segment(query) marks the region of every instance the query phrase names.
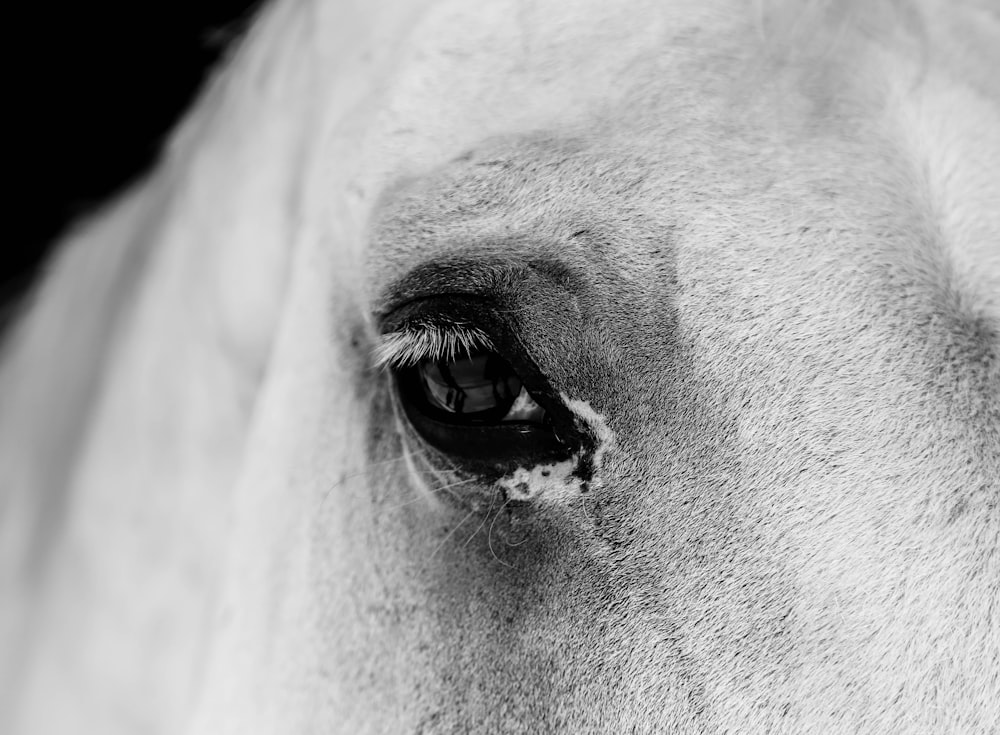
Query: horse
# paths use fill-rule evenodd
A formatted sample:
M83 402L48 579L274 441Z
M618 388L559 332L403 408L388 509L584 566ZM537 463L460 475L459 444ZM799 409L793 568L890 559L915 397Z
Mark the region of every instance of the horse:
M144 178L67 236L5 343L1 377L2 731L10 733L990 733L1000 721L1000 342L1000 16L990 0L847 2L442 0L284 0L265 6Z

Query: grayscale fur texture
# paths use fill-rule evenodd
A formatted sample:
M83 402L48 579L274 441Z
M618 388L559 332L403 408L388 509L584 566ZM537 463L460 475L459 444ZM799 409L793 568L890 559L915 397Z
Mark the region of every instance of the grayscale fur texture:
M1000 159L1000 17L992 2L837 2L441 0L350 3L290 0L269 6L175 135L154 172L65 242L4 348L0 381L0 731L19 735L73 732L274 735L317 733L993 733L1000 719ZM391 368L489 343L476 329L383 333L383 318L400 305L400 283L442 262L453 269L430 288L501 296L518 341L593 441L594 477L581 482L570 463L520 468L496 484L461 469L409 427L391 381Z

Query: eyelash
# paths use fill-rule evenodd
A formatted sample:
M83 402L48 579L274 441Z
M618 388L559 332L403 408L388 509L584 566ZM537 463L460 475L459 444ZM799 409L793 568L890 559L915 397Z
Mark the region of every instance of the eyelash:
M377 368L399 369L413 366L428 360L441 360L450 361L463 354L470 356L476 350L494 350L492 342L486 333L475 327L453 324L447 325L419 324L382 335L373 355L375 364Z

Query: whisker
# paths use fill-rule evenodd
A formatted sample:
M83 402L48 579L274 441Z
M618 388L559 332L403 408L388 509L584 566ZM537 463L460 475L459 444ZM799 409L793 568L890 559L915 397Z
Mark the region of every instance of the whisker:
M588 495L584 494L580 494L579 496L581 503L581 508L584 515L591 524L595 523L592 515L588 512L587 505Z
M467 479L446 484L442 486L434 488L431 492L435 494L451 488L460 486L469 483L476 482L478 478L467 478ZM418 502L427 496L418 494L416 497L399 504L383 509L386 513L400 509Z
M429 563L434 557L444 546L459 528L461 528L476 511L474 507L460 522L455 525L455 526L444 538L437 546L427 559Z
M405 452L397 457L389 459L377 461L367 465L364 470L342 477L333 483L325 492L316 507L317 511L321 509L329 495L336 489L351 480L368 475L374 470L380 467L402 461L407 460L407 453Z
M508 498L497 512L492 521L487 536L488 548L496 560L503 565L513 569L513 566L499 558L492 546L492 533L496 520L503 512L504 508L510 503L512 499Z
M468 546L471 541L479 532L483 527L491 514L498 493L494 492L491 497L490 505L483 518L482 522L468 538L463 545L463 548Z
M514 547L514 548L518 547L527 541L528 539L527 535L516 543L512 543L506 540L505 543L508 547Z

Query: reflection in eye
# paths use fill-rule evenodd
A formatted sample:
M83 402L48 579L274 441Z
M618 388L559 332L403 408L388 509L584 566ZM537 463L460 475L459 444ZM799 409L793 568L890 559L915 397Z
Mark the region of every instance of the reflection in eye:
M545 411L531 398L514 370L498 355L492 352L482 352L464 357L457 357L451 360L426 360L416 367L425 402L433 409L447 414L460 421L483 422L516 421L525 422L541 422Z
M448 362L444 361L424 362L420 367L421 381L430 401L444 410L458 414L473 414L510 407L522 387L519 378L493 352Z
M376 365L387 367L393 374L398 401L411 429L431 446L473 471L493 474L544 461L563 461L577 448L573 424L560 424L562 436L570 437L569 443L556 434L554 411L559 412L544 377L515 343L507 344L510 354L497 349L495 338L478 328L467 324L435 324L424 322L411 323L384 334L374 354ZM525 379L542 396L548 409L542 407L525 385ZM513 365L528 372L520 374Z

